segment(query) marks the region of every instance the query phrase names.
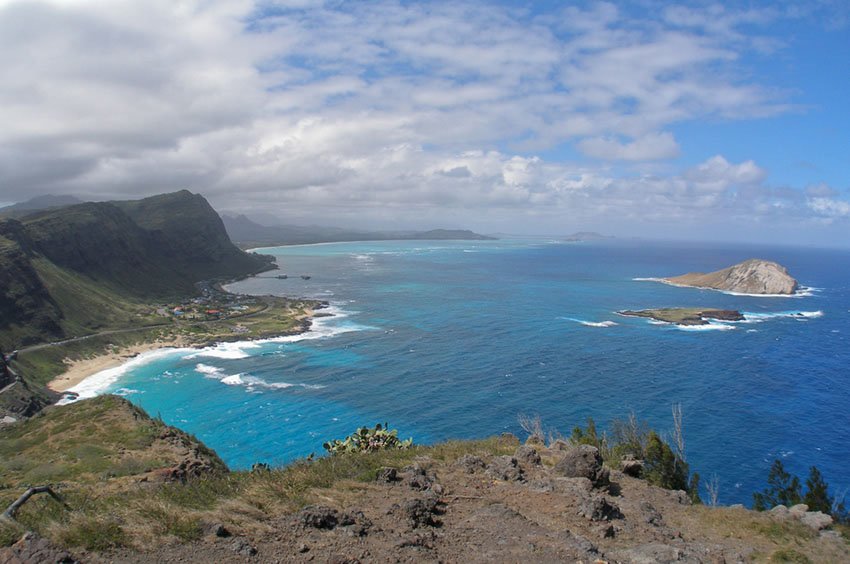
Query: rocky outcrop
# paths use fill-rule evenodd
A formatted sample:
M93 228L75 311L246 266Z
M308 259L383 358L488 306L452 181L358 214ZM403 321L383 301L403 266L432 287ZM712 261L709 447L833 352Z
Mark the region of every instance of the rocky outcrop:
M603 467L603 460L597 448L589 445L579 445L568 451L560 461L554 466L554 472L559 475L570 478L588 478L595 487L602 487L609 484L609 470Z
M15 543L9 547L0 549L0 564L26 564L45 563L68 564L76 564L80 562L68 552L61 548L57 547L47 540L32 532L27 532Z
M708 273L691 273L663 279L666 282L677 285L711 289L744 294L777 295L790 295L795 293L799 286L797 281L789 275L786 268L775 262L759 259L751 259L724 269Z
M736 310L723 310L703 308L662 308L635 311L625 310L616 312L620 315L631 317L643 317L667 323L688 326L708 325L712 320L737 322L745 320L744 314Z

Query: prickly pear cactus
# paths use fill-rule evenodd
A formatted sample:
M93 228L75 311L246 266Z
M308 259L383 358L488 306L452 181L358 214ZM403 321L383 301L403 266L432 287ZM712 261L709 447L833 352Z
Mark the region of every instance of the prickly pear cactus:
M397 430L389 430L387 422L383 426L379 423L374 428L364 427L359 428L352 434L342 440L336 439L323 443L323 448L332 454L354 453L393 449L405 449L410 447L413 443L412 437L401 441L397 435Z

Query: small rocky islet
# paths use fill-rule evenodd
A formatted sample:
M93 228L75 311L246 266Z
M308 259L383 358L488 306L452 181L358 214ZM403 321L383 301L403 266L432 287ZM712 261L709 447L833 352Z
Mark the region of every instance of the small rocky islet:
M659 308L661 309L631 310L618 311L618 314L631 317L643 317L663 322L686 326L696 326L707 325L712 321L726 321L733 322L746 320L744 316L740 311L702 308Z
M671 285L716 290L738 294L761 295L793 295L799 290L799 282L789 275L785 267L775 262L762 259L750 259L729 267L709 273L690 273L672 277L654 279ZM707 325L714 321L736 322L745 320L744 315L738 310L695 307L697 308L662 308L638 310L624 310L616 312L624 316L650 318L657 321L685 326L696 326Z

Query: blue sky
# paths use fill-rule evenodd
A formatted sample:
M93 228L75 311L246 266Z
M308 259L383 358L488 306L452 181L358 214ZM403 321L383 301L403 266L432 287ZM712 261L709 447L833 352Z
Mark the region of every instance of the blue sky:
M478 230L554 235L590 229L614 235L831 244L848 239L850 136L850 4L843 0L756 2L441 2L252 0L0 0L0 63L6 71L0 87L0 201L18 201L43 193L70 193L94 199L127 198L186 188L206 195L219 210L298 223L319 223L358 227L466 227Z

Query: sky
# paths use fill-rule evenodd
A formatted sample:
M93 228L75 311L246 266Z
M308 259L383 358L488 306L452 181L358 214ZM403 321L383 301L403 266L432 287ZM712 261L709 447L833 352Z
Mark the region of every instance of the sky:
M470 228L478 231L554 235L587 229L622 236L850 246L850 3L845 0L715 2L638 0L619 2L444 2L263 0L0 0L0 202L14 202L45 194L70 194L93 200L128 199L183 189L204 194L218 211L287 223L377 228Z

